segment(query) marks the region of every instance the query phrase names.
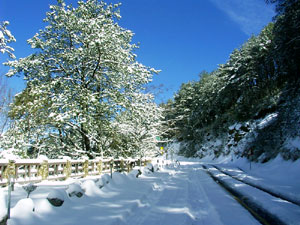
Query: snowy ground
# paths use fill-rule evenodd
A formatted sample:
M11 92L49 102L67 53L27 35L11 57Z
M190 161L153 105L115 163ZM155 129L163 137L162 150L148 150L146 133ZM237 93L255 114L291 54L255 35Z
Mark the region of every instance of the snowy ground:
M213 161L203 161L180 158L181 165L177 168L166 166L155 172L144 173L138 179L132 174L113 174L113 180L100 189L99 185L101 177L95 178L88 178L79 181L71 180L60 182L46 182L39 184L36 190L30 195L30 199L26 199L27 193L18 185L12 193L12 205L11 218L7 223L11 225L24 224L28 225L43 224L86 224L131 225L158 225L211 224L215 225L222 224L226 225L259 224L259 222L230 195L211 178L202 167L203 163L207 165ZM293 193L295 197L300 195L299 172L300 167L299 162L285 162L278 158L268 164L262 165L253 164L251 170L247 161L241 160L231 162L227 159L215 163L228 171L245 171L238 176L247 179L252 179L265 186L271 187L271 189L279 189L283 194ZM54 190L61 193L66 200L61 207L53 207L46 198ZM67 196L66 191L71 183L75 183L86 191L81 198ZM300 221L300 207L292 206L293 210L291 215L292 219L290 224L300 224L292 221ZM270 202L261 201L261 204L271 208ZM5 211L5 207L2 203L0 211ZM235 183L237 188L245 185ZM252 189L250 193L256 194ZM8 193L5 188L4 194Z

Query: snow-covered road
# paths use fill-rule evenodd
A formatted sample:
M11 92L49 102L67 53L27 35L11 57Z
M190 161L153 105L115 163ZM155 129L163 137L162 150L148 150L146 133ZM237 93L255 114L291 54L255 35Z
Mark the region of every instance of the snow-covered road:
M41 184L31 195L35 208L34 212L30 210L32 206L25 201L21 202L15 206L18 201L22 198L26 198L26 194L21 187L16 187L16 191L13 192L13 202L12 217L7 223L11 225L24 224L30 225L41 224L70 224L74 225L79 224L137 225L182 225L211 224L215 225L222 224L226 225L255 224L260 224L235 199L222 188L204 171L200 162L195 162L187 161L182 163L179 168L168 167L162 168L157 172L142 175L138 179L133 176L115 173L111 182L101 189L98 188L93 181L89 180L81 181L81 185L86 191L83 197L79 198L66 196L64 204L60 207L54 207L50 205L46 198L51 189L57 189L61 191L65 191L71 181Z
M141 207L134 210L130 216L120 223L115 224L134 224L163 225L170 224L174 225L193 224L229 224L233 225L248 224L259 224L256 220L204 172L199 163L186 163L182 162L180 169L176 170L169 169L162 172L157 176L154 182L153 188L144 200L145 207Z

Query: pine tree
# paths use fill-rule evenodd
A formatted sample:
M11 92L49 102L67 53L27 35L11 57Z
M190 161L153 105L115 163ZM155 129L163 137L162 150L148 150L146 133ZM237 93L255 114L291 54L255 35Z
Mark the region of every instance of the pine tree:
M275 3L276 9L277 14L275 18L275 24L273 32L274 34L275 54L278 61L278 75L282 77L282 80L287 79L291 81L291 86L293 86L295 81L299 81L300 68L299 64L300 56L300 27L299 23L300 17L300 0L266 0L266 2Z

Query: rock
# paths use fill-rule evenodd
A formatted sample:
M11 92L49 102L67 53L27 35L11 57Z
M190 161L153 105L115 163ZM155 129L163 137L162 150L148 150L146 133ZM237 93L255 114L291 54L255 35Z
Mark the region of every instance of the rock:
M81 188L80 184L76 183L73 183L72 185L71 183L66 191L69 196L70 197L77 196L78 198L82 197L85 191Z
M64 202L65 201L65 197L66 193L61 190L55 190L55 189L51 191L48 196L47 199L49 202L51 204L56 207L60 207Z

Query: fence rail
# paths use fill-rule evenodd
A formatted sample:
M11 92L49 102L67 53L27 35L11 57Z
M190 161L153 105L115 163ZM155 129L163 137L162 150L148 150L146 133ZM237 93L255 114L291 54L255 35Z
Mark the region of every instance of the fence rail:
M136 166L143 166L152 161L149 159L105 159L83 160L30 160L32 159L24 160L0 160L0 186L6 186L8 182L9 178L16 183L20 183L39 182L45 180L61 180L69 178L78 177L83 177L96 175L100 175L104 173L108 173L117 171L121 172L124 171L129 172Z

